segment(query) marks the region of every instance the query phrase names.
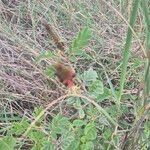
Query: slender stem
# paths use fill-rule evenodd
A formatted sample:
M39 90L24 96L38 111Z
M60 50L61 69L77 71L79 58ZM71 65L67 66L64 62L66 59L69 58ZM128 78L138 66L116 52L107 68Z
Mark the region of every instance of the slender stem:
M142 0L141 6L142 6L143 13L145 22L146 30L146 50L147 58L145 66L145 70L144 85L144 104L145 106L148 100L149 95L150 97L150 79L149 81L150 75L150 18L148 4L148 0Z
M118 99L119 104L120 103L121 97L122 95L125 82L125 79L127 70L128 62L130 54L131 45L132 39L132 33L131 28L135 27L134 26L137 14L139 4L140 0L135 0L133 4L132 13L131 11L130 21L129 23L131 27L130 29L128 26L127 36L126 37L126 42L124 47L123 58L123 62L121 71L120 84Z

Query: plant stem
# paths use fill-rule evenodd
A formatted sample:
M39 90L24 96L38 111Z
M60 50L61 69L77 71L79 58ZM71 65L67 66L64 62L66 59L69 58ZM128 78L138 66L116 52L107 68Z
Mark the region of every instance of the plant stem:
M133 4L133 6L132 11L130 16L130 20L129 25L130 23L131 29L129 26L128 29L126 38L126 42L124 47L123 58L122 68L121 70L120 85L118 99L119 107L120 105L121 97L122 95L125 82L126 73L127 71L128 62L130 54L131 45L132 41L132 33L131 28L135 27L134 26L137 14L139 4L140 0L135 0Z
M146 50L147 58L145 66L145 70L144 85L144 104L145 106L148 102L148 98L150 95L150 79L149 81L150 77L150 20L149 11L148 4L148 0L142 0L141 6L142 6L143 13L145 22L146 30Z

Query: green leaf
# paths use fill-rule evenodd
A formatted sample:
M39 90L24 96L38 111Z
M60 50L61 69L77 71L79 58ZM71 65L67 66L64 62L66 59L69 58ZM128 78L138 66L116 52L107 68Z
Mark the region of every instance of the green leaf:
M4 138L0 139L0 150L14 150L14 148L16 144L16 140L11 136L5 136Z
M53 145L51 141L50 141L44 141L43 144L42 150L55 150L56 148L54 143Z
M117 105L116 107L116 105L112 105L108 107L107 106L106 110L111 116L113 118L117 117L116 116ZM121 107L122 113L124 110L124 108L122 108L124 106L121 106ZM120 113L120 115L121 115L121 114Z
M68 118L61 116L63 115L58 114L53 118L52 123L50 127L51 127L51 131L57 134L62 134L69 130L70 130L71 126L70 128L70 123L68 119Z
M25 132L27 128L28 128L30 124L29 123L26 119L24 119L20 122L13 122L12 124L11 133L16 135L20 135Z
M81 118L81 119L85 117L85 115L84 110L80 108L79 111L79 118Z
M99 115L99 113L97 109L91 104L90 104L86 111L87 116L91 118L95 118L95 116Z
M77 119L73 121L73 126L80 127L86 124L87 123L83 120Z
M70 53L72 53L76 55L77 54L81 54L82 56L82 51L83 47L87 45L89 40L91 36L91 32L89 28L88 27L84 27L78 34L77 36L73 41L70 49Z
M72 141L70 145L67 149L68 150L79 150L79 147L80 141L76 139L73 141Z
M97 135L97 131L95 126L94 123L90 123L85 127L84 132L85 135L87 140L92 140L96 139Z
M98 77L97 73L94 69L93 71L93 68L89 68L89 70L85 71L84 70L83 79L85 82L95 81Z
M108 128L104 131L103 136L105 140L109 140L110 137L112 133L112 129Z
M54 129L52 132L51 130L51 138L52 140L56 140L57 138L57 131L56 133Z
M56 72L54 68L55 67L50 66L48 67L47 67L45 71L44 71L46 75L50 78L54 78L55 72Z
M33 114L34 118L38 117L38 116L43 110L44 109L40 106L41 107L36 107L34 110ZM43 121L44 116L43 116L37 121L36 125L37 124L41 123L42 119Z
M81 145L80 148L81 146L81 150L94 150L94 145L92 141L90 141L86 142L86 143Z
M68 105L72 105L75 104L76 100L76 97L71 97L67 99L67 103Z
M41 54L36 58L36 62L39 63L43 60L50 58L52 58L54 55L54 53L50 51L45 51L41 52Z
M32 150L41 150L42 146L41 143L35 143L31 149Z
M85 135L81 137L81 142L84 143L87 141L86 136Z
M34 131L32 129L30 133L29 131L29 138L35 142L38 143L42 143L42 142L45 138L46 136L43 132L39 131Z
M112 96L111 95L110 89L109 89L105 87L103 91L103 94L101 94L95 99L99 102L102 102L103 100L108 99Z
M62 149L66 150L67 149L68 149L71 144L75 139L75 134L73 132L67 131L69 132L65 132L62 136L61 138L62 140L61 142L62 144L61 143L62 147L61 145Z
M76 98L76 100L74 104L74 106L76 109L80 109L82 107L80 98Z
M93 97L97 98L99 95L104 93L103 85L102 81L98 80L96 80L92 82L89 86L89 91L92 95Z

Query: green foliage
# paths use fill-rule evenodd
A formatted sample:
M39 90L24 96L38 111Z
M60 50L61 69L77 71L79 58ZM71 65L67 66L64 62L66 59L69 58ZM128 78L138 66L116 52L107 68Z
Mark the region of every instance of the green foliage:
M81 108L78 109L79 114L79 118L81 118L81 119L85 117L85 113L83 109Z
M33 145L32 150L40 150L43 146L43 142L44 144L46 140L47 141L46 135L41 131L33 130L30 132L29 132L28 136L31 141L33 141L34 144Z
M41 52L41 54L37 57L36 58L36 62L39 63L44 60L49 59L55 59L55 53L51 51L45 51ZM45 75L49 77L50 78L54 78L55 72L55 70L53 66L51 65L49 66L44 68L44 71Z
M42 105L41 107L37 107L34 109L33 116L35 119L43 110ZM36 124L40 124L44 118L44 116L42 116L36 123Z
M75 139L75 134L72 132L67 131L63 134L62 134L61 138L62 144L61 145L62 149L68 149L72 143Z
M94 150L94 146L93 142L90 141L86 142L86 143L81 145L80 148L82 150Z
M17 135L21 135L25 132L29 125L29 123L27 119L24 119L20 122L13 122L12 124L11 133Z
M53 119L51 124L50 127L52 134L61 134L65 133L65 132L70 130L71 128L70 123L68 119L68 118L61 116L63 115L57 114L59 115L56 115Z
M50 78L54 78L55 72L55 70L53 66L50 66L46 68L45 71L44 71L46 75Z
M43 148L42 146L41 150L55 150L56 149L54 144L52 143L53 142L48 140L43 142Z
M37 57L36 58L36 62L39 63L43 60L52 58L53 56L54 58L54 52L50 51L45 51L41 52L41 54Z
M95 81L98 77L97 73L94 69L93 71L93 68L90 68L86 71L84 71L83 75L83 79L88 85L88 82L93 81Z
M95 126L94 123L89 123L89 125L88 123L84 129L84 133L86 140L95 140L97 136L97 131Z
M82 49L86 46L87 46L89 40L91 36L91 32L89 28L88 27L84 27L78 34L76 38L75 37L70 48L70 53L72 53L76 55L82 55L83 51Z
M89 68L86 72L85 70L83 74L81 77L85 84L88 88L88 91L92 97L93 96L97 101L101 101L110 97L111 95L111 93L109 89L105 87L104 88L103 82L99 79L97 78L99 78L97 73L94 69L93 71L93 68Z
M0 138L0 150L7 150L5 149L10 150L14 150L15 144L16 146L16 142L15 138L14 138L11 136L6 136L2 138Z
M103 93L99 95L98 94L96 100L101 102L102 101L106 99L108 99L112 97L112 95L110 89L109 90L106 86L105 88L104 86Z
M93 122L92 122L90 123L89 123L85 126L84 131L84 133L81 138L81 142L80 149L89 150L94 149L94 144L93 140L95 140L97 136L97 131L95 126Z
M75 37L71 44L70 48L68 52L69 58L72 62L76 62L77 60L77 56L79 56L83 57L88 60L92 60L92 57L88 54L87 54L85 50L83 50L84 47L88 45L89 40L91 37L91 31L89 27L84 27L78 34L76 38Z
M87 123L83 120L77 119L73 121L73 126L78 127L80 127L86 124Z
M85 149L90 143L90 145L94 145L94 141L97 137L97 132L96 127L94 123L95 122L87 123L87 121L80 119L76 119L72 121L74 122L69 121L67 118L62 116L63 115L57 114L53 119L51 124L50 125L51 135L53 140L55 140L59 137L61 141L61 146L64 150L65 149L71 150L70 149L77 150L80 148L81 150L84 146Z
M69 106L70 104L72 107L72 104L74 108L78 110L79 117L80 119L85 117L85 113L82 107L82 103L86 103L85 104L88 102L83 99L72 97L67 99L69 100L67 101Z
M100 116L99 113L96 108L92 105L88 105L90 106L86 109L86 114L88 119L90 120L96 117L97 116L101 117Z
M89 86L89 91L93 97L98 98L99 96L100 95L104 93L103 84L100 80L96 80L92 82Z
M107 128L103 134L104 141L105 139L107 142L110 138L112 133L112 129L108 128Z

